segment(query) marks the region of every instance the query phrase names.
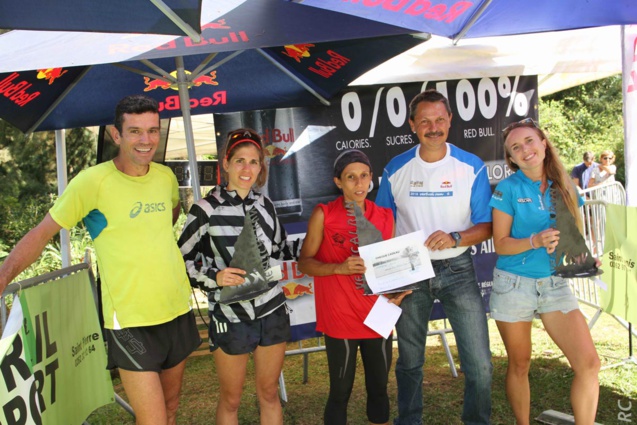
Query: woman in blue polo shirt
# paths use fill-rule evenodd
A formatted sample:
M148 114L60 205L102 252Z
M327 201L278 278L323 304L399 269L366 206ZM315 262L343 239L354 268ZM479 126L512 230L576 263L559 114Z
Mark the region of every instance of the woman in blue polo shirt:
M571 394L571 402L576 424L593 424L597 408L599 389L598 375L600 362L585 319L571 290L567 280L555 275L555 251L559 238L559 231L555 229L555 208L550 195L562 197L580 230L581 222L578 207L582 201L558 157L557 152L541 129L530 118L510 125L504 131L505 158L508 165L515 173L498 184L490 202L493 212L493 237L496 251L499 256L494 273L494 281L490 301L491 317L495 319L507 351L508 361L506 380L506 392L518 425L530 424L530 392L528 376L531 354L531 324L534 317L539 315L547 332L567 357L574 372Z

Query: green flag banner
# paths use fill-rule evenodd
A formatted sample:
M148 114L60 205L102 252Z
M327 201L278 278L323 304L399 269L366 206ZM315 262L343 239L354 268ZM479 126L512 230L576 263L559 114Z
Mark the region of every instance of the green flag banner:
M0 424L81 424L94 409L114 401L113 387L106 366L106 353L88 276L88 270L83 270L69 276L21 291L20 296L15 298L9 322L15 325L7 327L0 343L0 372L3 378L0 384Z
M614 314L632 323L637 323L637 268L635 267L637 259L637 238L633 235L637 234L637 207L630 207L611 204L607 204L606 209L606 220L603 265L604 272L603 279L608 285L608 291L602 291L602 307L606 312Z

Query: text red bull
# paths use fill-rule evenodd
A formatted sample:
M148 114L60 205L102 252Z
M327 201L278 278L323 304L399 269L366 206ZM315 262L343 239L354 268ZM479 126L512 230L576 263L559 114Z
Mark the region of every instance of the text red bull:
M41 94L38 90L30 93L26 91L33 85L25 80L13 82L20 77L20 73L14 72L7 77L0 81L0 95L2 95L15 104L20 107L23 107Z
M219 105L225 105L227 102L227 95L226 91L213 92L210 96L205 96L198 98L190 98L190 108L194 109L198 107L207 107ZM179 110L181 107L179 96L175 95L166 97L163 101L159 101L159 111L168 110Z

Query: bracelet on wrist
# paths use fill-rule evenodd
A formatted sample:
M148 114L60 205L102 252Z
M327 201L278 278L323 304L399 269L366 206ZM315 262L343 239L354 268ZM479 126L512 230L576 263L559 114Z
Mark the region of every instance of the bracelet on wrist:
M533 238L536 234L537 233L532 233L529 238L530 245L533 250L540 248L535 246L534 247Z

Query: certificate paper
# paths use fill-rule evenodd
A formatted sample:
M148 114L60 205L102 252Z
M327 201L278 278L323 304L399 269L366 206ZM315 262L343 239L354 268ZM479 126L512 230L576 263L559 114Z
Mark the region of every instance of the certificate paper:
M424 245L425 238L424 231L420 230L415 232L391 239L369 245L359 247L359 254L364 259L366 268L365 278L373 293L377 294L392 291L416 282L431 278L435 276L427 248Z
M402 312L402 309L394 304L390 303L388 299L380 295L364 321L364 324L382 336L386 339L389 337Z

